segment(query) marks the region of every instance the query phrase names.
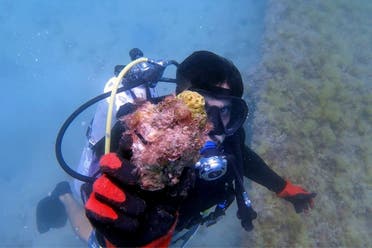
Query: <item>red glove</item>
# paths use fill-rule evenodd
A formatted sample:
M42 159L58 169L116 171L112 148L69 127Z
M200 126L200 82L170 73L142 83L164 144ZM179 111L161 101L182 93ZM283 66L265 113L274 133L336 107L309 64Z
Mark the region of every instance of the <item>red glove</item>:
M282 198L292 203L295 209L296 213L299 213L304 211L306 212L312 208L314 207L314 203L313 199L316 195L316 193L311 193L307 191L301 187L296 185L293 185L290 181L286 181L286 184L283 190L279 193L277 195Z
M93 183L93 189L85 206L87 216L95 228L98 234L103 236L106 241L115 246L129 246L164 247L168 246L174 229L177 218L177 211L180 203L179 198L176 198L178 187L151 192L142 190L137 184L138 178L133 172L135 167L125 158L129 159L131 152L126 149L130 147L126 139L125 143L120 145L120 155L113 153L107 154L102 157L100 161L101 170L103 174Z

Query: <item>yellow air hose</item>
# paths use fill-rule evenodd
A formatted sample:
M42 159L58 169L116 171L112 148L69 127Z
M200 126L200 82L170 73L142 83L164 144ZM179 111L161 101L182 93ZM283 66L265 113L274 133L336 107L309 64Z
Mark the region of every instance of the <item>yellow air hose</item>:
M118 76L114 79L114 83L112 87L111 94L109 99L109 103L106 121L105 140L105 154L109 153L110 151L111 137L111 127L112 119L113 107L118 87L123 78L130 69L135 65L139 63L146 62L148 61L148 58L141 57L131 62L122 69Z

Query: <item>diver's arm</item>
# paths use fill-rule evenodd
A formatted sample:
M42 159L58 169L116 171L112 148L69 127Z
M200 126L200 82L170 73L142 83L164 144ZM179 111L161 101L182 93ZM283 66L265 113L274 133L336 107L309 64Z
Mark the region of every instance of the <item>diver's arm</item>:
M286 185L286 181L276 173L253 151L246 146L245 145L243 152L244 175L250 179L264 186L273 192L278 193L282 191Z
M307 190L300 186L292 184L289 180L285 180L277 174L265 163L263 159L259 157L256 153L247 147L244 143L245 136L243 130L239 138L241 138L240 142L242 149L243 165L244 175L250 179L264 186L270 190L276 193L278 197L282 198L292 203L297 213L306 212L314 207L314 202L313 198L317 195L313 192L308 192Z
M126 130L123 124L119 121L117 121L111 130L111 137L110 150L113 151L117 151L119 143L120 138L122 133ZM94 154L97 158L101 158L104 154L105 146L105 138L103 138L97 142L93 147L92 149L94 153Z
M287 182L275 172L267 165L263 159L252 150L245 145L245 131L242 129L239 130L239 135L242 153L243 164L244 176L263 186L276 193L281 192L284 188Z

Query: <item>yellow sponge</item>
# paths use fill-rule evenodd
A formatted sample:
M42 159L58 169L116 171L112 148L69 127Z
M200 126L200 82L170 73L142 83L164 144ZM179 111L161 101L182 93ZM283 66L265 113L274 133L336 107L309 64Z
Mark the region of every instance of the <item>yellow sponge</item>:
M177 95L177 98L182 100L188 107L192 113L193 116L198 115L202 115L200 116L206 117L206 114L204 106L205 106L205 101L203 96L196 92L186 90L188 91L183 91L183 92Z

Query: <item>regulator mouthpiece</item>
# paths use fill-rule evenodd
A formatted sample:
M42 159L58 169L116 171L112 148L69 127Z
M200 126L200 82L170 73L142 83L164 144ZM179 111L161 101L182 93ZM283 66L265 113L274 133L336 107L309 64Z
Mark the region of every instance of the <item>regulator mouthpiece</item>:
M200 160L194 165L199 172L199 177L207 181L210 181L218 179L225 175L227 171L227 161L225 156L219 155L219 151L215 142L211 141L207 141L203 147L200 151L202 156Z

